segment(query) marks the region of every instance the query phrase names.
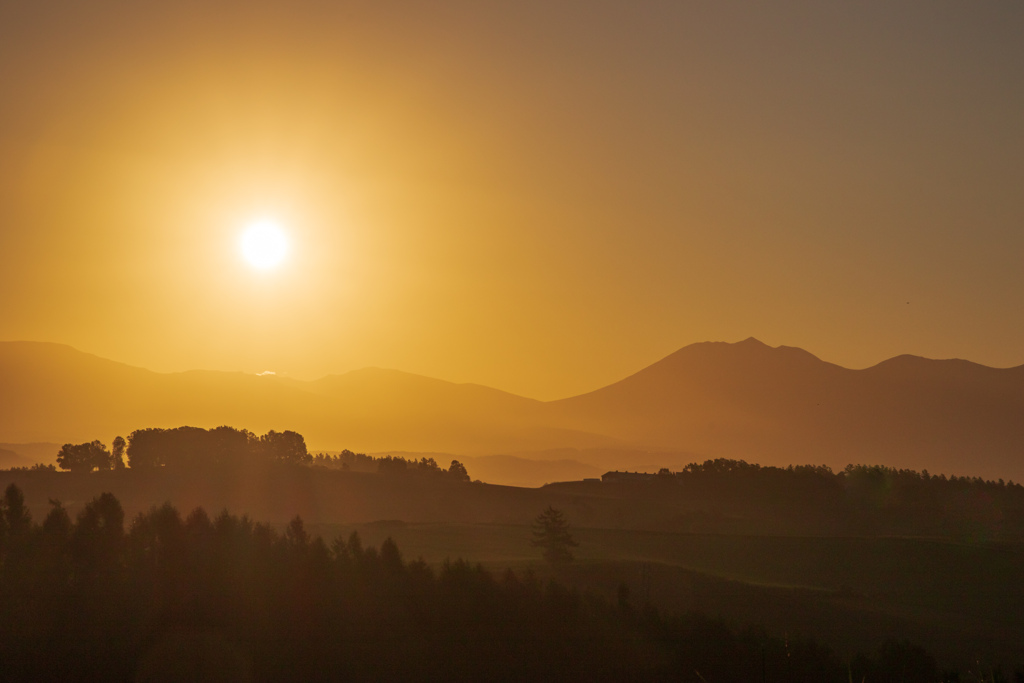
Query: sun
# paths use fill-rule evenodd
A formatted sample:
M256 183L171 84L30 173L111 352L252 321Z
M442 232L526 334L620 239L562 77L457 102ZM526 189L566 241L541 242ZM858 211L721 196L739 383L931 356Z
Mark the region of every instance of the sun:
M278 267L287 257L289 249L289 242L286 234L277 224L269 220L261 220L247 227L241 238L241 249L244 259L252 266L258 269L267 270Z

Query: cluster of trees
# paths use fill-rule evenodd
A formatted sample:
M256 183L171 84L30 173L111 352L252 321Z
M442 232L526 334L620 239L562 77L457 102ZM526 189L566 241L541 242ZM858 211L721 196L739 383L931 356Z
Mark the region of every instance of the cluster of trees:
M278 432L272 430L261 436L257 436L249 431L222 426L209 430L193 427L182 427L171 429L151 428L133 431L129 436L127 450L129 466L133 468L176 467L192 467L204 465L243 465L263 461L274 461L308 465L312 460L302 435L290 430Z
M465 465L455 459L443 470L433 458L410 459L388 456L376 458L346 450L337 455L319 454L314 456L309 453L303 436L293 431L276 432L272 430L260 437L247 430L224 426L211 429L184 426L172 429L150 428L133 431L126 440L119 436L114 439L112 452L98 440L80 444L64 444L57 456L58 466L62 469L77 472L100 470L124 469L127 465L134 469L170 467L191 469L211 465L243 466L261 462L282 462L350 470L372 471L390 475L409 474L444 476L459 481L470 481Z
M881 466L851 465L836 473L826 466L763 466L739 460L716 459L689 465L679 472L662 469L657 476L644 480L624 481L625 486L641 486L652 495L682 496L708 510L720 510L735 515L738 511L817 524L820 528L813 531L865 534L926 535L1013 539L1024 538L1024 486L1010 481L939 475Z
M113 451L109 451L106 445L97 440L88 443L76 444L64 444L58 454L56 459L60 468L71 471L82 472L90 472L94 470L102 470L121 469L125 468L124 457L126 443L123 437L119 436L113 440Z
M37 463L31 466L15 467L10 468L9 472L19 472L23 473L28 472L57 472L57 467L53 464L47 464Z
M347 449L338 454L318 453L313 458L312 464L315 466L348 471L377 472L376 458L362 453L357 453Z
M773 637L754 627L738 632L723 623L695 615L668 617L635 602L621 589L617 604L575 592L558 583L508 571L499 576L459 560L435 569L420 561L406 561L393 541L366 548L356 534L329 544L310 536L298 517L283 531L223 512L212 518L200 508L183 517L169 504L140 515L126 527L123 510L113 495L103 494L84 507L74 522L56 501L42 524L34 524L16 485L5 491L0 518L0 678L7 680L145 680L158 672L164 679L405 681L409 680L772 681L819 683L876 682L933 683L943 679L932 656L907 643L885 643L877 653L841 660L830 648L812 641Z
M919 471L875 465L848 465L843 471L836 473L826 465L809 465L781 467L759 465L743 461L719 458L701 463L691 463L675 474L665 468L659 471L659 478L675 478L679 483L696 482L709 483L716 479L743 480L755 482L762 486L775 481L791 484L798 481L805 482L810 486L822 486L831 485L851 489L879 488L904 493L911 491L922 492L926 489L942 492L961 492L982 491L989 495L1008 496L1024 496L1024 486L1013 482L993 481L975 477L932 475L926 470Z
M65 470L83 472L125 468L125 454L130 468L147 468L170 467L192 468L205 465L250 465L254 463L273 461L306 464L313 462L302 435L292 431L277 432L272 430L259 437L249 431L223 426L208 430L194 427L184 426L172 429L150 428L133 431L126 440L120 436L114 438L112 452L98 440L80 444L64 444L57 456L58 467Z
M335 455L319 453L312 457L311 463L315 466L351 471L374 472L392 475L401 474L445 475L459 481L470 481L469 473L459 460L452 460L448 468L444 470L433 457L422 457L418 460L388 455L378 458L346 449Z
M445 476L456 481L469 482L470 477L464 465L457 460L452 460L448 469L442 469L433 458L423 457L418 461L401 457L384 456L376 459L377 471L382 474L389 475L399 475L408 474L434 476Z

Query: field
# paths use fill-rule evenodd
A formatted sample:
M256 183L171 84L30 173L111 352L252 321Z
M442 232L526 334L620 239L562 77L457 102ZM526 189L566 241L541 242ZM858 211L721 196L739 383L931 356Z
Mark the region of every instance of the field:
M1024 544L970 544L915 538L737 536L580 528L574 531L579 544L573 566L557 570L558 577L614 600L621 582L626 584L634 601L648 602L667 612L700 611L740 625L760 625L772 633L811 637L829 643L842 654L874 650L884 638L908 639L937 654L942 665L967 671L1002 663L1005 668L1017 664L1024 631L1024 586L1017 578L1024 575ZM310 530L328 540L355 531L370 545L391 536L408 559L420 557L435 565L456 557L478 562L498 572L508 567L532 570L543 578L554 574L529 544L530 527L518 525L466 524L414 524L384 521L358 525L315 524Z

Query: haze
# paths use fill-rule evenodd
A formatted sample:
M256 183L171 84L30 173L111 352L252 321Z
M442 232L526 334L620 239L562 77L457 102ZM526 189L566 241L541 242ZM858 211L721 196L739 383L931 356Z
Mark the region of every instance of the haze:
M747 338L806 348L845 367L864 367L900 353L965 358L999 368L1024 362L1023 231L1024 7L1018 3L546 3L62 3L0 2L0 339L53 341L152 370L268 370L305 380L373 365L461 382L472 381L543 400L566 397L609 384L691 342ZM291 250L279 269L256 272L237 253L244 226L269 215L287 230Z

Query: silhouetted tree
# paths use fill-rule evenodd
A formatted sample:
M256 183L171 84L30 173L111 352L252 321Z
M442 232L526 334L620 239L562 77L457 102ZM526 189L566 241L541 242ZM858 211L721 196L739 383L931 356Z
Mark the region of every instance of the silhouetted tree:
M156 428L148 428L132 431L128 437L128 444L126 452L128 457L128 465L133 469L162 467L167 465L169 445L166 435L167 430Z
M0 502L0 509L2 513L0 517L0 560L5 555L20 555L28 541L32 528L31 515L24 503L24 497L20 488L12 482L6 489L3 498Z
M457 481L470 482L470 476L467 470L463 464L457 460L452 460L447 473Z
M116 436L112 443L111 464L113 469L118 470L125 469L124 455L126 446L126 442L124 438L120 436Z
M570 549L579 545L573 538L569 530L569 525L562 512L550 506L535 519L533 525L533 538L530 545L542 548L544 559L553 564L567 563L573 561L573 555Z
M401 457L393 457L389 455L377 459L377 471L382 474L389 474L391 475L405 473L408 468L409 462Z
M259 440L253 433L246 430L240 430L226 426L221 426L208 431L207 441L209 452L208 456L212 461L241 465L254 458Z
M285 539L288 544L294 547L303 547L308 545L310 541L309 535L300 516L296 516L291 521L285 530Z
M43 535L53 536L65 541L69 537L72 527L72 523L67 511L60 501L51 499L49 502L51 506L51 510L47 515L42 525Z
M7 534L12 537L25 535L31 530L31 515L24 502L24 496L20 488L16 484L12 483L6 488L3 499L3 516Z
M310 462L312 458L308 452L304 439L301 434L288 430L279 433L272 430L260 438L264 456L270 459L285 462L289 462L298 464Z
M59 468L75 472L90 472L94 469L107 470L111 468L112 464L111 455L106 446L97 440L88 443L75 444L64 444L56 457Z
M79 513L71 540L72 550L76 564L84 575L111 569L117 562L120 555L124 534L124 513L120 503L111 493L103 493L92 501Z

